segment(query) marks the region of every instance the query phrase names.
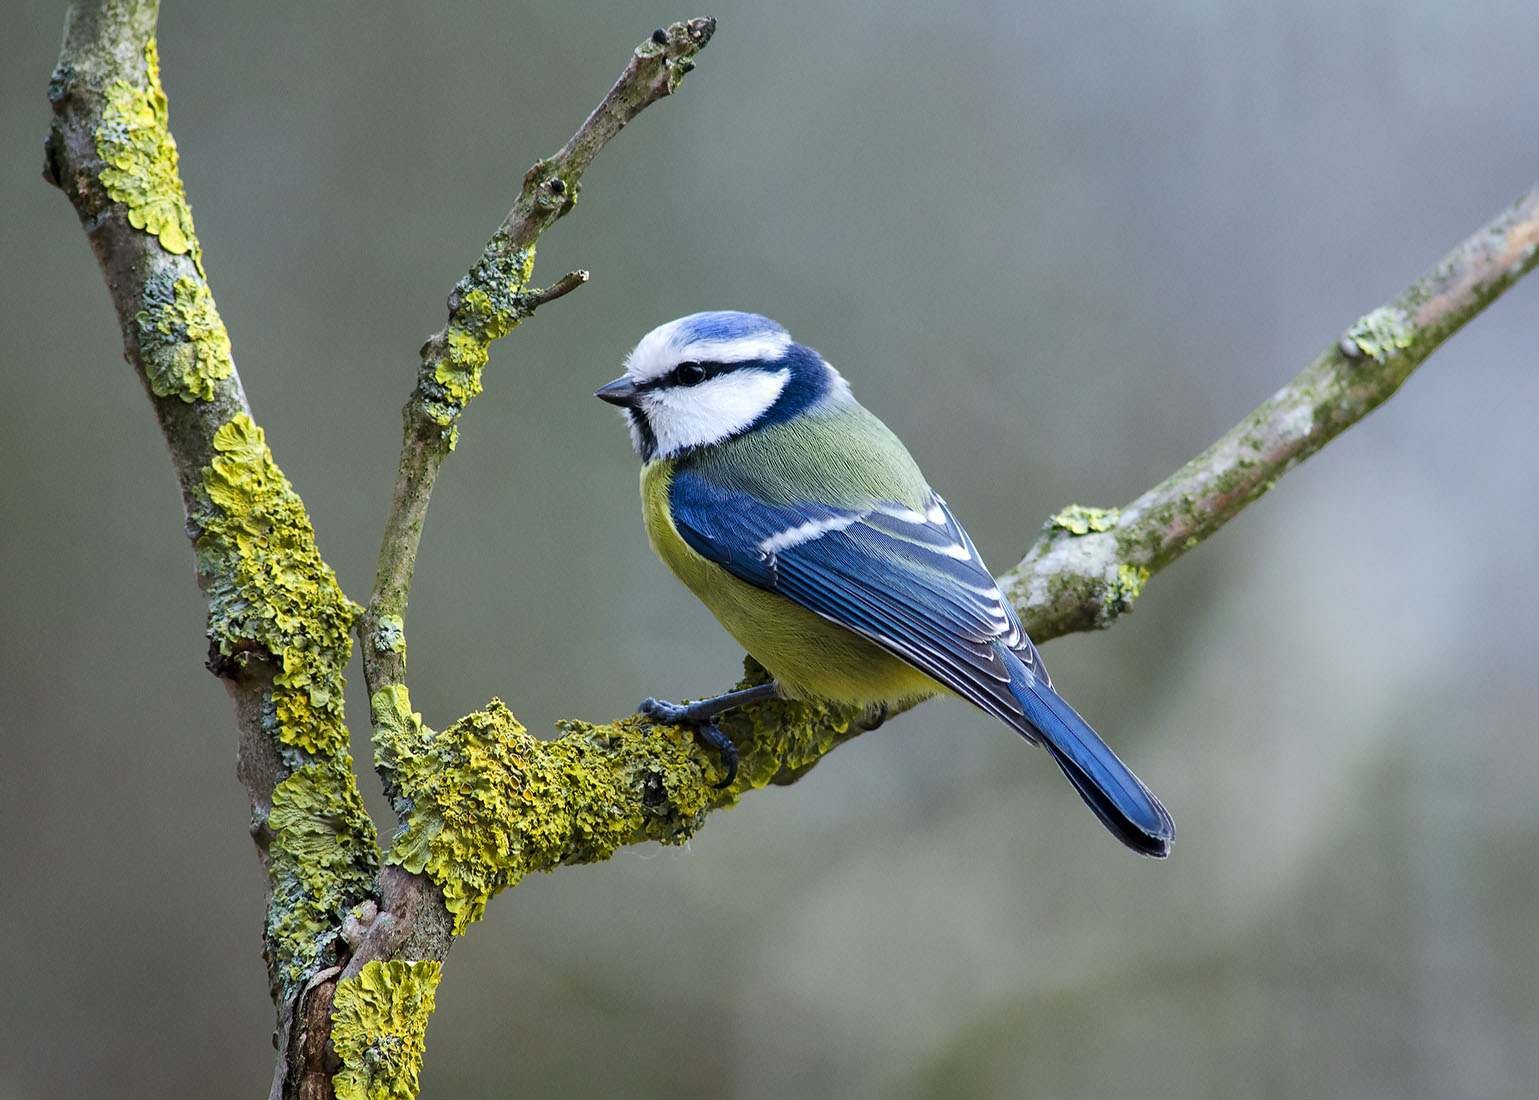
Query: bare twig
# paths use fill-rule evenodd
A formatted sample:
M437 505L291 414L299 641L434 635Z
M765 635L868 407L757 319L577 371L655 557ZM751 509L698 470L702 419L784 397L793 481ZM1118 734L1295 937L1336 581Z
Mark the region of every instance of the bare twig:
M565 296L589 281L591 276L587 270L576 270L567 274L549 287L530 293L531 306L543 305Z

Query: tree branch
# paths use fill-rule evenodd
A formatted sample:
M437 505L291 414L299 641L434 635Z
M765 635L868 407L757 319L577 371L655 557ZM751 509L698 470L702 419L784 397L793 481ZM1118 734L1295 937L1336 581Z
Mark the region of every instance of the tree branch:
M794 782L834 748L890 716L827 705L777 701L726 715L720 723L741 749L738 780L725 792L711 787L718 765L684 730L655 726L637 715L602 725L568 721L555 741L532 738L498 699L437 734L424 725L401 690L374 695L372 712L407 819L386 861L429 876L443 893L457 934L480 916L489 897L533 871L606 859L620 846L650 840L681 844L699 828L709 810L731 805L749 788ZM1024 559L1003 578L1028 632L1039 643L1072 631L1106 627L1131 607L1151 575L1200 543L1272 486L1283 474L1387 399L1431 352L1539 261L1539 192L1538 188L1466 241L1395 301L1364 316L1284 388L1175 474L1120 510L1070 506L1051 518ZM750 660L740 687L765 681L765 672Z
M405 682L404 615L429 500L440 466L456 444L459 419L469 401L482 391L481 373L488 360L490 344L508 333L541 305L575 289L588 279L585 272L573 272L545 290L529 289L538 238L543 231L575 206L583 174L606 144L644 108L675 91L714 32L714 19L696 19L659 30L639 46L609 92L557 154L534 164L525 175L519 196L484 248L481 257L448 296L448 325L423 345L416 387L404 409L405 437L394 495L385 528L374 585L360 630L366 679L371 694Z
M1121 509L1101 510L1072 506L1054 517L1020 563L1001 579L1035 639L1107 626L1137 598L1145 581L1212 534L1275 484L1276 480L1389 398L1433 351L1534 266L1539 257L1539 188L1534 189L1458 246L1394 300L1363 316L1292 380L1196 458Z
M312 975L341 960L341 918L373 889L378 859L377 839L354 782L343 715L344 679L357 607L346 598L318 551L305 507L275 463L252 417L203 267L158 74L155 0L102 0L72 6L49 95L54 111L43 175L73 203L100 264L120 323L126 357L144 385L172 457L197 558L197 579L208 600L208 668L222 678L234 701L239 737L238 773L250 800L252 834L269 878L264 950L278 1016L276 1089L287 1079L298 1009Z

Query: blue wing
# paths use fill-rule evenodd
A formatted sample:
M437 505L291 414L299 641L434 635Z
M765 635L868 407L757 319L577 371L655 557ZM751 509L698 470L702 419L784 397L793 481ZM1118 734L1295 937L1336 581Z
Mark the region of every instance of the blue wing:
M1076 789L1112 832L1134 849L1153 855L1166 855L1175 829L1164 807L1055 691L1038 653L966 533L940 497L932 492L921 510L888 501L852 508L815 503L773 504L687 469L676 472L669 492L673 519L686 544L745 582L779 594L877 644L1047 748Z

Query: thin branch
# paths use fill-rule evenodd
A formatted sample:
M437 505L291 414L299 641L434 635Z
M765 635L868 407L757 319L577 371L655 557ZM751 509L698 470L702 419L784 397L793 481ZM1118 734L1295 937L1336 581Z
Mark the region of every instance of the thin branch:
M589 271L580 269L567 274L549 287L531 293L529 299L532 307L545 304L563 297L588 282L591 278Z
M528 291L539 235L575 205L583 174L606 144L646 107L674 91L714 32L715 21L702 18L674 24L642 42L609 92L557 154L534 164L524 176L521 192L474 265L448 296L448 325L423 345L416 387L404 410L405 434L395 490L382 541L373 590L361 627L365 676L371 694L405 682L404 620L417 552L432 490L440 467L457 442L458 422L467 403L481 392L481 376L492 342L507 334L539 306L567 294L586 281L586 273L573 272L545 291Z
M1002 581L1038 641L1065 633L1107 626L1135 600L1145 580L1203 541L1274 485L1276 480L1389 398L1436 348L1535 266L1539 256L1539 188L1534 189L1456 248L1394 300L1362 317L1291 381L1205 451L1120 510L1068 508L1047 524L1041 537Z

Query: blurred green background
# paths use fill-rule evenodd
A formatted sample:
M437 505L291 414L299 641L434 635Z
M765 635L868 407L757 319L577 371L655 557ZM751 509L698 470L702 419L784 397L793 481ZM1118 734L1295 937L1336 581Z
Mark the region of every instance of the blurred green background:
M1395 399L1156 582L1117 629L1048 646L1055 677L1176 813L1182 836L1167 865L1136 860L1107 836L1043 756L959 703L931 704L840 750L796 787L754 795L681 850L629 849L607 864L536 879L500 899L453 953L428 1038L424 1096L1042 1097L1532 1096L1539 1073L1539 824L1534 655L1539 638L1533 281L1454 338ZM1524 2L841 5L712 0L721 29L680 96L649 111L596 164L576 212L545 238L540 277L589 266L595 281L501 344L434 500L409 621L414 702L438 725L499 693L533 729L728 685L739 664L728 638L647 552L626 433L590 393L653 324L705 307L761 310L822 350L907 442L1001 571L1063 503L1121 504L1198 450L1536 178L1538 13ZM73 212L38 176L63 4L11 1L0 76L3 515L0 578L0 892L0 1097L260 1095L269 1078L271 1013L259 949L263 881L248 837L226 692L203 669L203 615L170 468ZM348 592L367 592L417 349L533 160L559 146L652 26L699 12L654 0L575 4L166 4L160 51L197 226L251 402Z

